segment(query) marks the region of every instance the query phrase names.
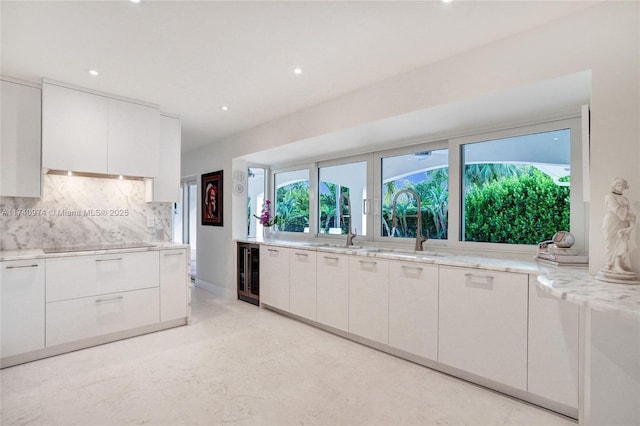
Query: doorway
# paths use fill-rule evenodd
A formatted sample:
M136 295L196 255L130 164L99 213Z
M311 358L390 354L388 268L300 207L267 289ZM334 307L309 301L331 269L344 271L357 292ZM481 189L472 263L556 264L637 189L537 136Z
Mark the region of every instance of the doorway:
M172 241L178 243L190 245L190 273L191 281L195 281L196 277L196 251L197 247L196 242L197 214L197 180L186 180L181 183L180 192L180 201L174 204Z

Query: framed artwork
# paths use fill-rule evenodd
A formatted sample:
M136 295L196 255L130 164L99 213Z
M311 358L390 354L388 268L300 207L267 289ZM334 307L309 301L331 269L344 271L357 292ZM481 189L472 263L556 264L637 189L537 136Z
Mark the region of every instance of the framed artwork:
M213 172L201 175L201 219L202 225L219 226L223 226L223 170Z

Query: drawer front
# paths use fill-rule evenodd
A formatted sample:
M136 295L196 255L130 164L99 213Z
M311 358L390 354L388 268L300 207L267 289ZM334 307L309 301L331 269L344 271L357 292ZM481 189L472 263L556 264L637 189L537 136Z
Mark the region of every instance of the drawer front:
M439 272L439 338L438 361L478 375L526 391L527 383L527 321L528 275L520 274L448 267L441 266Z
M0 330L1 334L0 357L6 357L44 348L45 287L44 283L45 269L44 260L39 260L9 261L0 263Z
M77 298L159 286L159 256L157 250L147 252L123 253L89 256L83 256L47 259L46 264L47 269L46 286L46 301L50 302Z
M365 257L353 256L350 260L349 317L349 332L356 335L385 344L388 344L388 304L389 300L388 287L388 260L372 259Z
M47 303L46 308L46 347L75 341L152 324L158 323L160 319L159 306L159 288L154 288L90 297Z
M298 250L290 250L290 312L308 319L316 321L316 252L312 251Z

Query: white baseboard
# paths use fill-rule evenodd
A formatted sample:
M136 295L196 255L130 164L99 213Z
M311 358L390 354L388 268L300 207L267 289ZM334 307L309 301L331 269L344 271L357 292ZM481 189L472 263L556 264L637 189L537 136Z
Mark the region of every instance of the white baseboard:
M195 286L205 290L216 295L226 299L235 299L238 295L232 290L217 284L215 284L196 278L195 281Z

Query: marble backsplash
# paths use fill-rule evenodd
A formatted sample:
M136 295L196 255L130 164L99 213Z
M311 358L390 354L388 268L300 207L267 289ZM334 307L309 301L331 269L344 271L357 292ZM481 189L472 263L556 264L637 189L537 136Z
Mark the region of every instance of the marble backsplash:
M139 180L123 180L87 177L48 175L43 175L42 198L0 197L0 250L9 250L107 244L167 242L171 240L172 210L172 203L145 203L144 198L144 182Z

